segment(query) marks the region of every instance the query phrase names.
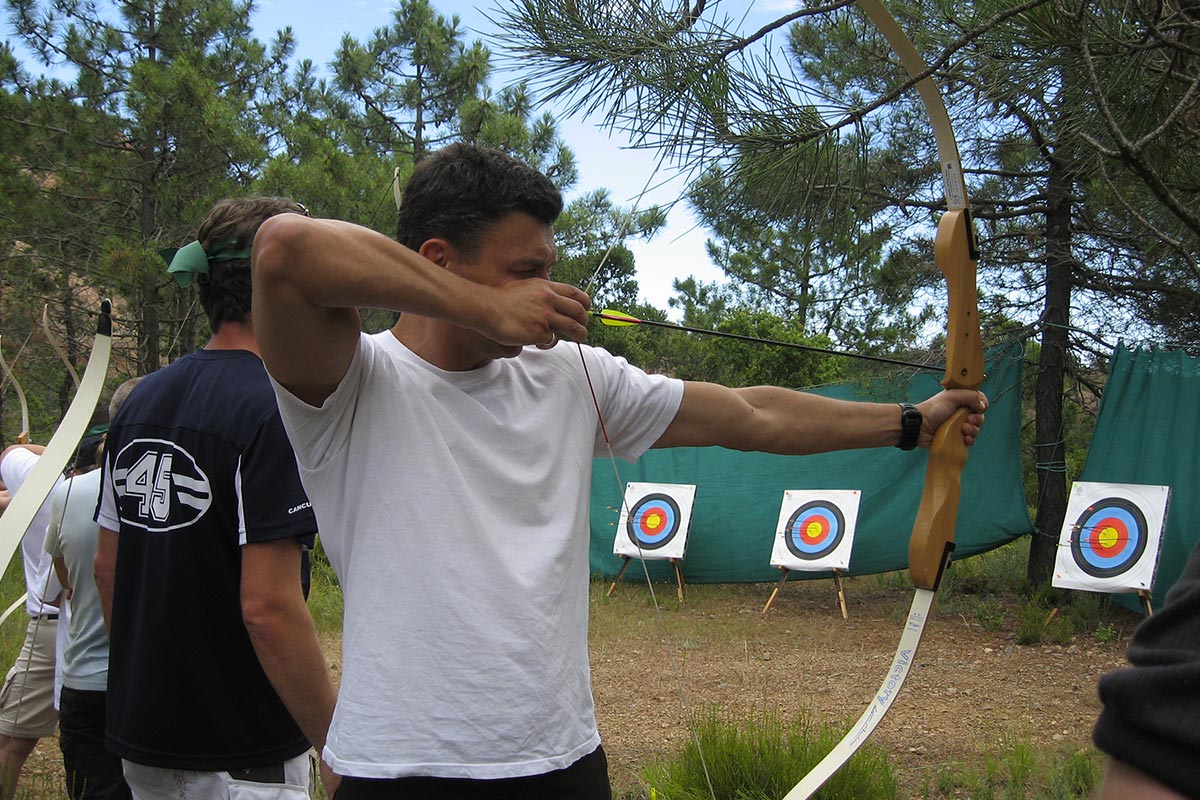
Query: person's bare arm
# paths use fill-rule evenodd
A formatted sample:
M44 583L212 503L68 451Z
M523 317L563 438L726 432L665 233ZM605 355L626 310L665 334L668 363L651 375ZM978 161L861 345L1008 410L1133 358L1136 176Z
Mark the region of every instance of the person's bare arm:
M679 411L654 447L721 446L737 450L799 455L839 450L896 445L900 437L900 407L894 403L868 403L840 400L803 392L764 386L733 389L710 383L687 382ZM963 426L963 437L971 445L983 424L986 401L981 393L970 390L944 391L917 405L924 418L918 446L928 447L938 426L963 405L972 411Z
M101 608L106 632L111 634L111 618L118 537L117 532L101 527L99 533L96 554L94 560L94 576L101 604Z
M294 538L270 542L249 544L242 546L241 604L244 622L260 663L280 698L317 752L322 752L336 701L336 695L313 622L303 596L300 578L301 546ZM323 776L329 792L329 774Z
M0 454L0 463L11 452L19 449L28 451L36 455L42 455L45 449L45 445L27 444L13 444L5 448Z
M580 341L586 338L588 296L575 287L546 280L514 281L498 288L470 282L435 263L441 251L437 239L417 253L372 230L345 222L307 218L296 214L281 214L264 221L255 238L252 255L254 288L252 318L263 359L273 377L304 402L318 406L344 376L356 349L360 328L358 308L369 307L422 315L476 330L504 345L546 344L554 335Z
M1173 800L1187 800L1186 796L1174 791L1143 772L1123 762L1110 758L1107 763L1105 773L1097 800Z

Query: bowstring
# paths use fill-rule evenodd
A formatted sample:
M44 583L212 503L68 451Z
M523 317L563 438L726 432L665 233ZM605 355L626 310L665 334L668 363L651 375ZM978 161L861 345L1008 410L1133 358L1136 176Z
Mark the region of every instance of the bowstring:
M649 593L657 624L670 660L678 664L678 668L674 672L676 690L692 742L696 749L710 797L716 800L716 795L696 725L694 712L688 698L683 678L684 659L682 650L669 630L650 575L646 557L637 536L629 537L638 551L638 558ZM627 485L621 475L615 454L580 342L575 342L582 368L621 499L621 508L626 519L630 519L631 511L626 495ZM589 279L582 288L590 296L594 290L600 273L619 242L623 240L636 215L638 206L649 190L663 163L661 157L656 163L641 191L635 198L633 206L625 217Z

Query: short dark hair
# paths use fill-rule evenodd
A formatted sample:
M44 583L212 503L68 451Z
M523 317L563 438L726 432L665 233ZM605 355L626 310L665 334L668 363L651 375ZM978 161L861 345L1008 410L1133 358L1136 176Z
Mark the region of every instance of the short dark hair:
M248 248L258 229L267 218L283 213L296 213L307 214L305 207L289 198L277 197L252 197L221 200L213 206L199 226L196 237L206 252L211 253L216 244L236 239L236 248ZM209 260L209 273L198 277L200 300L214 333L224 321L241 322L245 320L251 309L251 274L249 258L219 261Z
M516 211L523 212L546 224L552 224L564 208L561 193L549 178L539 171L500 151L464 143L456 143L436 152L418 163L404 192L398 214L397 241L416 251L430 238L445 239L468 255L474 254L485 231L505 216Z

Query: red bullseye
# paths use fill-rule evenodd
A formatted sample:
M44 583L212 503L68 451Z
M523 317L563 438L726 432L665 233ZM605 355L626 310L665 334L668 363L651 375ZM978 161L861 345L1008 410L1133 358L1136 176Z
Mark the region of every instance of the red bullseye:
M1088 538L1092 551L1101 557L1108 558L1118 555L1130 541L1129 532L1123 520L1110 516L1097 521L1090 532Z
M639 523L642 532L650 536L657 535L666 527L669 517L665 509L652 507L646 509L643 513Z
M803 519L797 527L804 542L811 545L818 545L830 535L831 529L829 522L824 516L813 515Z

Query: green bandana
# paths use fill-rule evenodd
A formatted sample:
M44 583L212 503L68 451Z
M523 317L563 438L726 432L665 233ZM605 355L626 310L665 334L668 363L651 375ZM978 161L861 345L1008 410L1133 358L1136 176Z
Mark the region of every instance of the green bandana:
M229 239L214 244L212 253L206 253L199 241L194 241L181 248L169 248L158 251L168 264L168 271L180 286L190 285L197 274L208 274L210 261L226 261L250 258L251 249L250 245L238 249L236 239Z

